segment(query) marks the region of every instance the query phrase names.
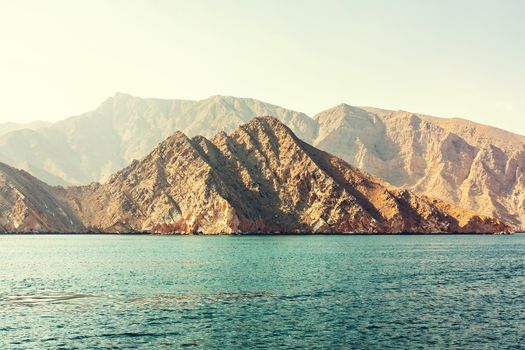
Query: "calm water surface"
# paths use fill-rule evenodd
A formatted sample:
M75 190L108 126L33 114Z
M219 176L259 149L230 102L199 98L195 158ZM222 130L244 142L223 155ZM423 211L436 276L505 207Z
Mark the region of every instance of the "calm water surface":
M150 236L0 236L0 349L168 349L190 347L202 349L279 348L372 349L433 348L507 349L524 347L525 335L525 235L501 236L316 236L171 237Z

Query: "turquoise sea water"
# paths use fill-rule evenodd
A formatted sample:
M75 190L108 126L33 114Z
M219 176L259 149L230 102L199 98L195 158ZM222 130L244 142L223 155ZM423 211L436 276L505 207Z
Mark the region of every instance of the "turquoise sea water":
M0 235L0 349L173 349L185 347L204 349L278 348L289 349L315 348L334 349L359 348L373 349L434 348L505 349L524 348L525 331L525 235L501 236L251 236L186 237L93 235L32 235L14 236Z

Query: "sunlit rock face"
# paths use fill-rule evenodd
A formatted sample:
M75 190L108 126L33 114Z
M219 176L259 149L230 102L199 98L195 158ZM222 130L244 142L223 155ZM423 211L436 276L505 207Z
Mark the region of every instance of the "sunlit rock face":
M113 173L126 166L134 159L139 159L147 155L159 143L179 129L190 136L201 135L209 137L220 131L228 132L258 115L272 115L289 125L300 137L308 141L314 137L316 130L316 123L306 115L252 99L221 96L215 96L199 101L140 98L118 92L93 111L58 122L50 126L32 130L26 129L13 131L0 136L0 161L25 170L47 183L57 185L79 185L97 181L105 181Z
M88 229L107 232L198 233L208 234L225 233L283 233L306 232L324 233L425 232L496 232L508 230L506 226L498 220L479 215L444 202L390 187L378 179L360 171L334 156L319 150L302 141L285 125L273 117L258 117L228 133L221 132L210 139L200 136L190 138L178 131L157 146L150 154L140 161L136 161L114 175L105 183L57 190L57 196L67 203Z
M525 138L505 131L459 119L444 119L406 112L354 107L343 104L320 113L312 119L304 114L252 99L218 96L199 101L144 98L118 93L104 102L95 110L54 124L27 127L0 125L0 161L21 169L52 185L85 185L94 181L107 181L110 176L136 159L141 159L147 155L161 142L179 130L190 138L199 135L209 138L222 131L229 133L257 115L272 115L286 125L302 140L343 159L352 165L379 177L393 185L448 201L461 206L496 218L525 229ZM13 127L18 130L8 132Z
M315 120L319 123L318 134L313 143L317 147L337 155L348 162L385 180L394 185L455 203L460 206L500 218L508 223L522 227L525 220L525 137L517 135L495 128L474 123L463 119L445 119L399 111L391 111L372 108L358 108L345 105L340 105L315 116Z
M26 172L15 169L0 162L0 232L27 233L31 232L35 233L50 232L84 232L85 228L76 215L70 209L67 203L59 199L55 194L55 189L40 181Z

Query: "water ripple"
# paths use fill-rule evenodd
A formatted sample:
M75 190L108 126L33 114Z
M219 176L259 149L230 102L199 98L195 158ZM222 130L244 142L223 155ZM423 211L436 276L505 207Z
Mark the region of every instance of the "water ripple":
M0 303L19 305L28 305L49 304L62 303L79 299L95 297L93 295L72 293L46 293L44 294L16 295L9 295L0 297Z
M410 349L414 348L519 349L525 332L525 236L355 236L203 237L93 236L32 236L0 237L0 350L80 349L173 349L187 347L206 349L276 348L282 349L323 348Z

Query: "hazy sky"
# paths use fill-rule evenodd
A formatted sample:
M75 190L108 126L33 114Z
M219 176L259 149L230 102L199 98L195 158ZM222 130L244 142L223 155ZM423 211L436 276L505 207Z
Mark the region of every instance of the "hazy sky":
M460 116L525 134L525 1L398 0L324 1L232 1L109 1L40 1L0 0L0 121L57 120L93 109L106 98L118 91L149 97L202 99L217 94L255 98L312 114L341 103L408 110L441 116Z

